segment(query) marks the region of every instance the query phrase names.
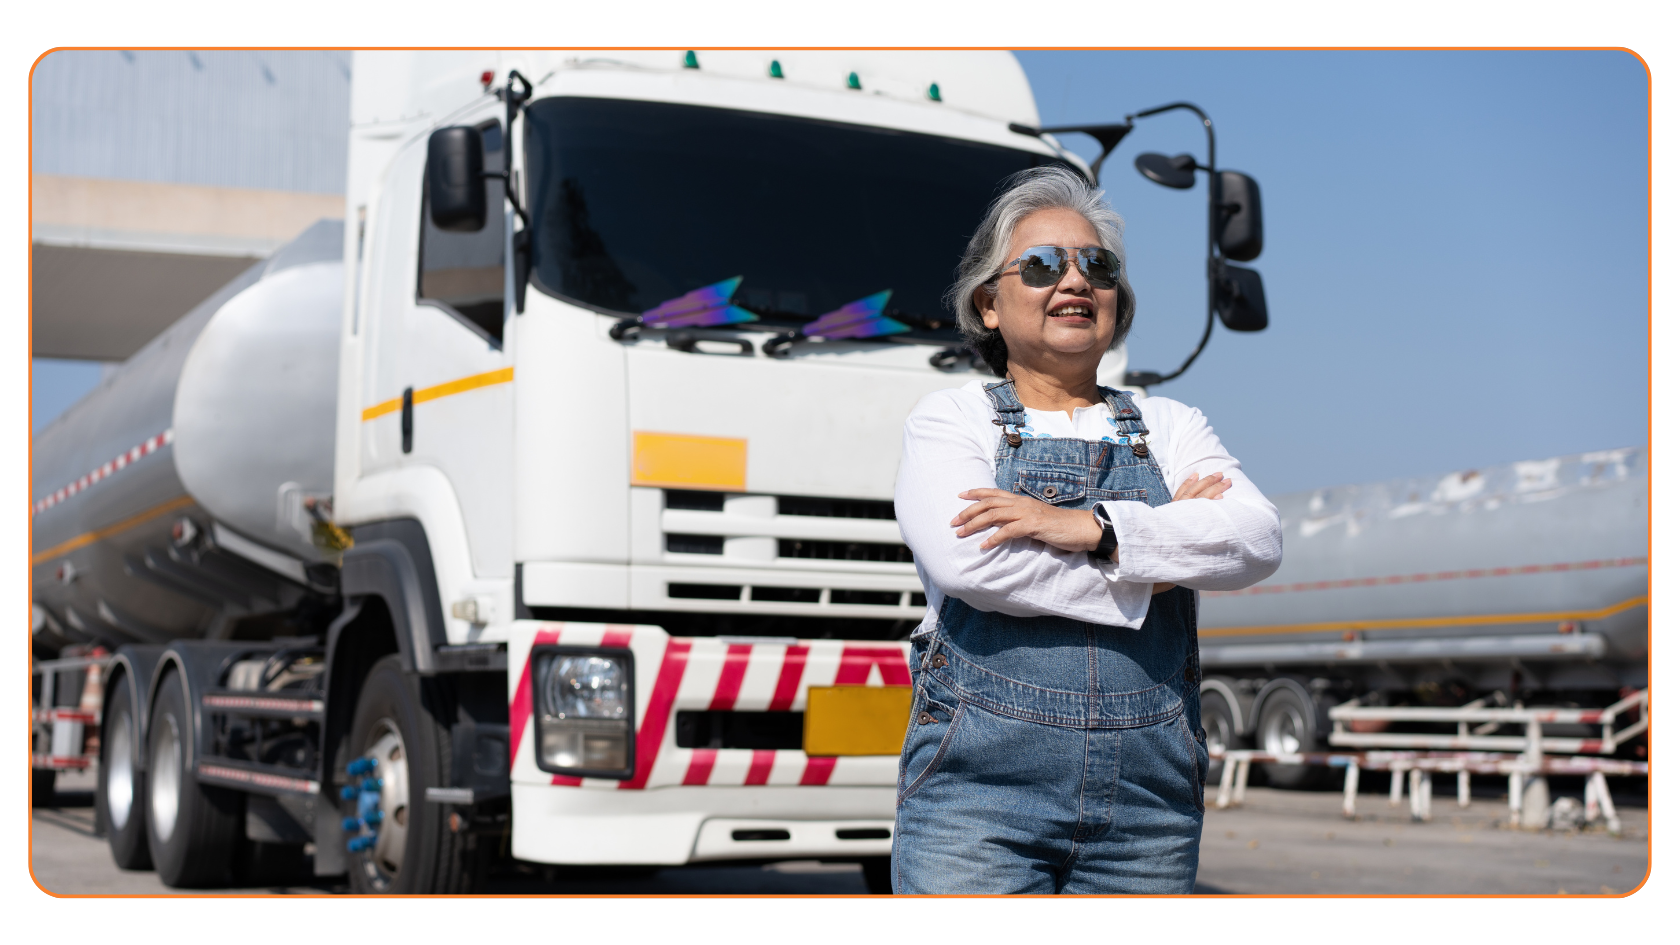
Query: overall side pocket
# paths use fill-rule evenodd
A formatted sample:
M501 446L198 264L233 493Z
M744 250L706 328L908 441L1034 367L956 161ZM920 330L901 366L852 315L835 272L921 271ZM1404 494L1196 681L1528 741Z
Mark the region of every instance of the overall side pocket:
M1187 716L1181 713L1172 724L1179 733L1187 751L1188 773L1190 777L1192 792L1198 812L1205 813L1205 785L1210 761L1206 748L1191 730Z
M897 804L901 806L936 772L947 755L964 712L965 704L952 692L929 673L924 673L918 681L908 730L901 758Z

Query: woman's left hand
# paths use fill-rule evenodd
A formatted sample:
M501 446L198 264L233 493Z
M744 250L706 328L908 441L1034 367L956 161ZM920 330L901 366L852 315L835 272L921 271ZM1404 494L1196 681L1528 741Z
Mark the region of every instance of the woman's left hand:
M1050 505L1038 499L994 488L979 488L960 493L958 498L975 501L951 521L960 539L989 528L997 529L981 543L981 550L989 550L1015 538L1032 538L1066 551L1093 551L1100 542L1102 531L1090 510L1065 509Z

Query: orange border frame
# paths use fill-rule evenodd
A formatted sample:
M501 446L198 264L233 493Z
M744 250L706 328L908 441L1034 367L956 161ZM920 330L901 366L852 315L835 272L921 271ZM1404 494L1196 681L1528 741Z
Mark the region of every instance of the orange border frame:
M1118 46L1020 47L996 46L856 46L791 46L775 48L791 51L1043 51L1155 52L1172 51L1223 52L1319 52L1352 51L1397 52L1442 51L1452 52L1569 51L1625 52L1640 62L1647 75L1647 562L1654 549L1651 533L1654 457L1650 456L1654 426L1651 380L1653 376L1654 208L1654 140L1652 78L1649 64L1632 48L1584 46L1271 46L1265 47L1175 46L1135 47ZM1644 878L1626 893L1532 894L1461 893L1453 894L1356 894L1334 893L1103 896L1103 898L1321 899L1491 899L1626 898L1636 894L1650 879L1654 850L1650 779L1647 775L1647 870ZM150 47L76 46L48 48L32 63L29 76L46 56L58 51L381 51L544 51L563 47L404 46L382 47L323 46L154 46ZM685 894L475 894L427 898L480 899L583 898L737 899L784 898L875 899L869 895ZM39 890L55 898L132 899L227 898L340 898L334 894L142 894L57 893L47 889L34 877L32 853L28 873ZM563 48L584 51L758 51L771 49L763 46L579 46ZM933 898L1052 898L1004 894L975 894ZM31 265L28 293L31 316L29 334L32 353L33 272ZM31 168L33 163L33 96L29 106ZM1652 638L1650 610L1647 614L1648 680ZM33 848L33 810L26 835ZM32 417L33 398L31 353L29 402ZM1653 697L1647 742L1655 725ZM377 895L363 898L412 898L407 896ZM33 471L33 434L30 440L29 457ZM33 221L33 192L27 209ZM33 519L28 530L32 547Z

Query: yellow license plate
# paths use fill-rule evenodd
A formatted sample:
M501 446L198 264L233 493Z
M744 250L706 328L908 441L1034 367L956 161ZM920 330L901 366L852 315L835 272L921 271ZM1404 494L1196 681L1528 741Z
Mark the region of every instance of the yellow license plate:
M878 687L860 686L809 687L804 726L804 750L810 756L835 756L896 755L900 753L908 725L913 689L907 686Z

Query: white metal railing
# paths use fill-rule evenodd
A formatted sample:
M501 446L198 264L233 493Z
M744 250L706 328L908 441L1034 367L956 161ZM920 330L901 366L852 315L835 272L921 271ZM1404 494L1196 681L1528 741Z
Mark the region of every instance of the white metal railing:
M85 769L94 758L87 750L88 736L97 732L100 724L100 674L112 659L108 656L89 656L35 662L31 673L41 678L32 714L32 767L43 769ZM85 668L89 673L75 706L55 706L57 673Z
M1508 776L1511 825L1520 823L1523 790L1528 778L1557 774L1587 775L1584 805L1588 822L1603 818L1612 834L1620 834L1621 826L1609 793L1606 777L1648 774L1648 763L1602 757L1649 728L1649 689L1643 689L1603 709L1564 709L1545 707L1488 707L1482 699L1457 708L1403 707L1367 707L1354 700L1329 710L1334 728L1328 739L1333 746L1379 750L1283 754L1251 750L1226 750L1209 753L1213 759L1224 761L1215 808L1242 803L1252 763L1269 763L1345 767L1342 814L1353 818L1361 770L1390 771L1390 806L1398 806L1409 792L1413 819L1429 820L1433 772L1457 773L1459 807L1469 806L1470 774L1498 774ZM1347 722L1457 722L1455 735L1348 731ZM1549 724L1600 725L1600 739L1547 737L1542 726ZM1493 735L1504 725L1523 725L1523 735ZM1635 717L1624 728L1616 729L1617 720L1629 714Z
M1334 727L1328 738L1332 747L1475 751L1518 751L1535 758L1545 753L1613 755L1620 745L1649 728L1649 689L1643 689L1603 709L1566 709L1543 707L1488 707L1482 699L1457 708L1363 706L1356 699L1328 710ZM1347 723L1356 721L1458 723L1458 732L1452 735L1415 733L1357 732L1348 730ZM1599 738L1547 737L1543 732L1544 724L1600 725ZM1507 725L1523 725L1522 735L1497 735L1492 733ZM1618 732L1615 727L1618 718L1638 710L1635 718Z
M1620 834L1621 826L1605 780L1607 776L1647 775L1649 763L1587 756L1558 757L1542 756L1537 762L1525 755L1472 752L1433 752L1379 751L1356 753L1271 753L1253 750L1210 751L1210 759L1224 762L1214 806L1219 810L1243 802L1251 765L1260 763L1345 767L1342 814L1350 819L1356 815L1356 802L1361 770L1386 771L1391 773L1389 806L1399 806L1406 794L1410 794L1412 819L1422 821L1431 820L1432 773L1457 773L1458 806L1470 806L1470 774L1497 774L1509 776L1509 817L1513 827L1520 822L1523 788L1528 778L1550 775L1587 775L1584 803L1587 822L1604 819L1611 834Z

